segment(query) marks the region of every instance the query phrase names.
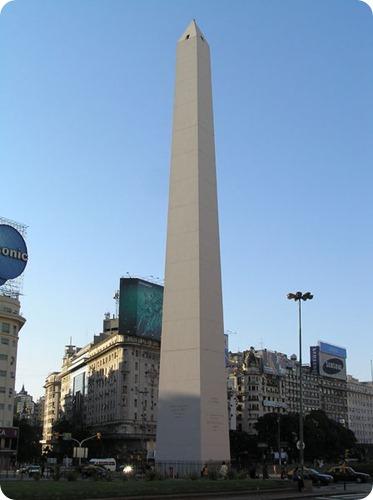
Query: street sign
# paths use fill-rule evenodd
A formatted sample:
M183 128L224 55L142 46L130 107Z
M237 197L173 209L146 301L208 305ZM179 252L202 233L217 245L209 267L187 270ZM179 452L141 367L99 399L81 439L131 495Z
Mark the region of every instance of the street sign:
M269 446L265 443L261 442L260 441L257 445L258 448L266 448Z
M86 447L74 447L73 450L73 457L76 458L87 458L88 456L88 448Z
M300 440L298 440L296 444L297 449L300 450L302 447L303 451L305 448L305 444L303 440L302 444Z

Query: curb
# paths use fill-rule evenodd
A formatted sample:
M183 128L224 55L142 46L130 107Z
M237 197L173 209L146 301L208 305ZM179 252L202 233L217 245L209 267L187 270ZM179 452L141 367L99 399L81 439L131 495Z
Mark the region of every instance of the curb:
M351 490L347 491L336 491L330 492L316 491L301 493L294 491L294 488L272 489L244 490L223 491L209 492L197 492L173 494L133 496L96 498L86 499L89 500L154 500L177 499L198 498L202 497L206 498L213 497L219 497L240 496L267 495L274 495L269 500L296 500L306 498L313 498L321 496L326 497L331 497L337 495L342 496L344 495L359 494L363 492ZM283 496L286 494L292 493L291 496Z
M244 490L216 491L204 492L191 492L157 495L144 495L116 497L95 498L87 499L88 500L155 500L174 499L202 497L220 496L247 495L251 495L267 493L271 494L279 493L279 488L272 488L270 489ZM294 488L284 488L280 490L280 492L287 493L294 492Z

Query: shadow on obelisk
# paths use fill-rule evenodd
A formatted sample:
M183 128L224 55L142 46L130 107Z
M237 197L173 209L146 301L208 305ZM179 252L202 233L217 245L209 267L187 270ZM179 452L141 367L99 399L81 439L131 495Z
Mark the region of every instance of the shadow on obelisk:
M196 396L178 394L173 397L166 398L158 401L157 439L162 438L162 448L158 450L156 445L155 463L156 469L162 476L171 477L202 476L202 470L206 466L205 474L210 476L217 473L223 463L229 462L223 451L222 443L225 433L229 434L229 430L224 428L225 416L213 411L214 401L206 401ZM208 404L212 410L203 422L201 407L204 404ZM158 418L163 412L167 415L168 419ZM162 449L167 450L167 455L162 453Z

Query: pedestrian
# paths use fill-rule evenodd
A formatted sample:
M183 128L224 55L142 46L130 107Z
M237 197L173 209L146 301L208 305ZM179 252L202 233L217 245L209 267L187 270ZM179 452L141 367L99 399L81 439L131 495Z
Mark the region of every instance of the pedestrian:
M299 471L298 467L297 466L294 470L293 475L293 481L297 481L298 491L301 492L304 487L304 482L302 476Z
M207 478L208 476L208 468L206 464L205 464L202 469L201 472L201 478Z
M220 469L220 474L223 479L227 479L228 469L228 468L227 464L223 461L221 466Z

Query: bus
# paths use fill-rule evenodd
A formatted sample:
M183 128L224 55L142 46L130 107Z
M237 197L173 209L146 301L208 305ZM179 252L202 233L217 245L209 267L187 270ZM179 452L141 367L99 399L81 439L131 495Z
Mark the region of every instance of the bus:
M110 471L116 471L116 460L113 458L93 458L89 460L90 465L95 465L100 466Z

